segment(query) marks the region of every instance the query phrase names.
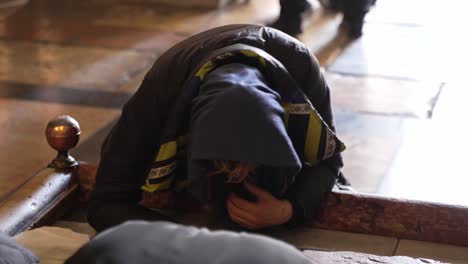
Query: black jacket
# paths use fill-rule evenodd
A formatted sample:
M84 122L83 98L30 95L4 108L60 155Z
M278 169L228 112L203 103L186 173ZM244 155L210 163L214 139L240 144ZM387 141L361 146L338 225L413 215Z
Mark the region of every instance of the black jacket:
M157 60L132 98L124 106L121 117L103 144L101 159L88 215L89 221L98 231L129 219L152 219L156 217L152 212L137 205L141 197L140 187L145 183L147 170L152 161L170 111L182 88L200 62L214 51L238 43L252 46L263 50L281 62L293 78L306 94L317 111L333 131L334 127L328 87L320 71L318 63L305 46L292 37L271 28L251 25L230 25L209 30L193 36L178 44L166 52ZM312 167L305 165L296 177L295 181L288 191L288 198L294 206L294 213L291 223L299 223L305 218L315 217L325 192L331 190L342 166L341 156L338 154Z

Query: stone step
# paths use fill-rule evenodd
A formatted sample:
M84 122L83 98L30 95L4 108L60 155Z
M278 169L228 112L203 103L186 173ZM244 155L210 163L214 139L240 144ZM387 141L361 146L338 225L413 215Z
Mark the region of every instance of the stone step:
M306 256L312 260L311 263L323 263L346 264L358 263L361 264L373 264L377 263L382 264L419 264L426 263L424 264L443 263L441 262L429 259L414 258L403 256L380 256L368 254L359 253L355 252L331 252L321 251L307 250L303 252Z

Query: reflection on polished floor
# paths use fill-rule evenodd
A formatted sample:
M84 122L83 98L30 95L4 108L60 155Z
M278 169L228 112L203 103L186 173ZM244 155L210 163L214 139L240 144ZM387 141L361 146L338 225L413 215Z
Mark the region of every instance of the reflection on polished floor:
M466 17L460 12L464 4L454 0L446 1L442 4L437 1L378 0L377 5L367 17L362 38L352 41L338 31L342 15L326 13L314 2L315 11L305 16L305 33L298 37L317 55L331 88L338 132L347 144L344 171L357 191L455 204L468 204L463 188L468 182L463 168L464 160L463 150L468 147L463 137L467 129L463 121L467 108L462 98L466 98L461 69L467 60L466 39L461 39L455 27ZM96 162L100 143L110 124L118 117L121 107L138 86L149 66L169 47L190 35L212 27L233 23L249 23L264 24L274 19L280 10L275 0L258 0L217 10L197 9L183 9L159 5L151 1L105 0L70 1L48 0L35 0L18 7L0 9L0 156L0 201L49 163L54 154L44 139L44 129L49 120L59 115L70 114L79 121L83 131L80 144L75 152L79 159ZM432 18L433 11L442 18L436 22Z

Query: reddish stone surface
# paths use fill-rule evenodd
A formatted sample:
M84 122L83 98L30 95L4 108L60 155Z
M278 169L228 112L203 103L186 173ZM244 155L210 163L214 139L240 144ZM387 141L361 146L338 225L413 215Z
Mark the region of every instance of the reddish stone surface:
M403 239L410 239L433 242L450 244L462 246L468 246L468 208L466 207L441 204L420 202L401 199L393 199L361 194L339 193L330 193L324 205L324 209L321 216L314 226L320 228L395 237Z

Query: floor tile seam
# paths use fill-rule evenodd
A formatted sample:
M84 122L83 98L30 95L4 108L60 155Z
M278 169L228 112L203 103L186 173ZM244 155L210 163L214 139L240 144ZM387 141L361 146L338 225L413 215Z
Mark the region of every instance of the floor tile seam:
M79 44L71 42L63 41L36 40L23 40L19 38L11 38L0 36L0 41L10 42L15 43L33 44L42 45L53 45L66 48L84 48L82 49L91 48L97 48L110 51L122 51L120 52L127 51L134 52L138 54L142 54L151 53L155 52L150 49L140 48L131 48L133 47L126 48L122 48L109 46L99 45L83 44Z
M65 105L87 106L97 108L120 109L127 100L131 97L133 93L118 91L91 90L78 87L70 87L51 85L37 85L19 82L9 81L0 81L0 98L11 99L47 103L55 103ZM3 83L6 87L2 87ZM121 84L120 87L125 84Z
M392 256L395 256L396 253L400 244L401 239L400 238L396 238L397 240L397 241L395 245L394 249L392 253Z
M332 102L332 104L333 108L339 110L340 112L353 113L351 114L363 115L381 117L385 117L402 118L408 120L431 120L431 118L425 117L420 117L419 115L407 113L398 113L398 111L393 112L395 113L381 112L375 112L363 110L353 110L350 108L343 107L337 104Z
M330 69L334 66L332 65L325 67L326 72L327 72L340 75L347 77L369 78L373 78L378 79L387 80L402 81L418 83L424 83L431 82L440 84L445 82L442 80L420 79L407 77L395 76L388 75L382 74L363 74L346 72L338 70L336 70Z
M416 28L427 28L429 25L418 23L399 22L385 21L380 21L377 19L368 19L370 20L365 20L364 33L365 35L365 29L366 25L375 26L382 25L399 27Z

